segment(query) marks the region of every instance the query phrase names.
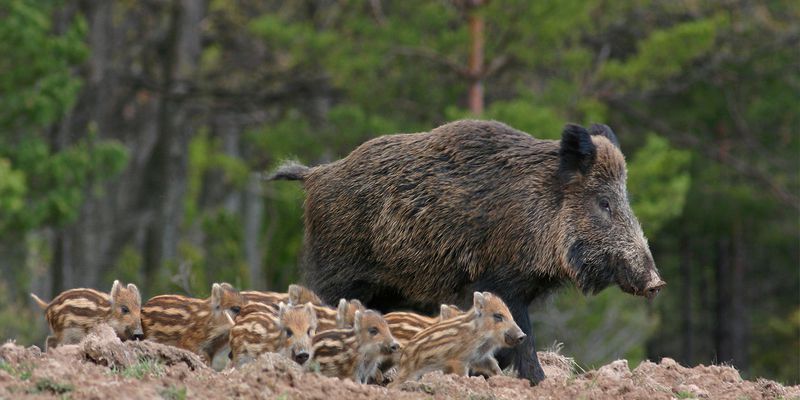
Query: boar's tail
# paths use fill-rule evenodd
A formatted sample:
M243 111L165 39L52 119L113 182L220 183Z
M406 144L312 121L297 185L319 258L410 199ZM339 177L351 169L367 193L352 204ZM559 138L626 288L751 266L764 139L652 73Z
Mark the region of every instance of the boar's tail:
M287 161L274 172L267 177L268 180L295 180L304 181L310 170L312 169L294 161Z
M48 307L48 303L47 303L42 300L37 296L34 294L32 293L30 294L32 298L42 310L44 310Z

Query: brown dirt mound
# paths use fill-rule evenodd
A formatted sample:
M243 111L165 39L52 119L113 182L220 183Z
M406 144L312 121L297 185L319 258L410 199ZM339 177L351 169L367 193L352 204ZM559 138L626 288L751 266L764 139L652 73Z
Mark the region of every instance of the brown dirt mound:
M81 342L80 349L87 359L97 364L119 369L129 367L144 360L151 360L160 362L170 366L182 363L194 370L207 368L198 355L175 347L147 341L130 341L122 342L108 325L100 325Z
M631 371L626 360L619 360L592 371L576 374L572 360L559 354L547 352L538 353L549 379L532 388L526 381L507 376L497 376L489 379L430 373L417 382L407 382L397 390L371 385L360 385L348 380L341 380L303 371L297 364L279 355L268 354L237 370L228 369L218 372L206 367L195 355L170 347L147 342L121 342L109 331L101 330L89 336L80 345L60 347L45 354L35 347L26 348L10 343L0 346L0 399L68 397L74 399L130 398L201 399L240 397L244 398L339 399L351 400L376 398L409 399L550 399L573 398L612 399L661 399L684 398L732 399L747 398L751 399L800 398L800 386L787 387L762 378L754 382L743 380L734 368L723 366L702 366L687 368L666 357L658 363L646 361Z

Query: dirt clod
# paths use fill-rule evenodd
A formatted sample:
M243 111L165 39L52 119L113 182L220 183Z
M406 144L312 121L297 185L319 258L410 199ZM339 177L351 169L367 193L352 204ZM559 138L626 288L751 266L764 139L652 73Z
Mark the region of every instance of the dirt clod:
M100 325L81 342L80 347L86 358L98 364L114 368L122 368L129 367L144 360L152 360L163 363L169 366L183 363L193 370L208 368L196 354L174 347L148 341L130 341L122 342L108 325Z

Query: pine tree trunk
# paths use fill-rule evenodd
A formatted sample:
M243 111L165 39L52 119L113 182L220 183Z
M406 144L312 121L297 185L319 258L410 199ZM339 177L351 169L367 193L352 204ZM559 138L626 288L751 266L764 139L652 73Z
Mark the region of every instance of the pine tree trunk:
M470 36L470 44L469 69L470 82L468 98L469 109L472 114L477 116L482 114L484 110L484 97L482 80L484 71L484 17L477 12L477 8L483 4L483 1L477 0L473 0L469 11L468 20Z
M686 365L694 365L694 344L693 297L693 278L692 263L693 255L691 249L691 241L684 235L680 241L680 264L681 286L681 303L680 307L681 313L681 361Z

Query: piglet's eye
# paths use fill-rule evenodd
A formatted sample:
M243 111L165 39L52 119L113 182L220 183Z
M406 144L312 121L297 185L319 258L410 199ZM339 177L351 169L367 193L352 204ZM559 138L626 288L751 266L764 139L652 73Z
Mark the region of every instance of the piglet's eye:
M130 311L127 306L121 306L121 312L124 314L128 314Z
M495 313L493 316L494 320L499 323L500 321L501 323L504 319L503 315L498 313Z
M235 306L230 308L230 310L235 314L239 314L241 310L242 309L238 306Z
M372 336L374 336L378 334L378 329L374 327L372 327L368 329L369 334Z
M291 329L287 328L286 331L286 336L288 337L292 337L293 335L293 331Z

